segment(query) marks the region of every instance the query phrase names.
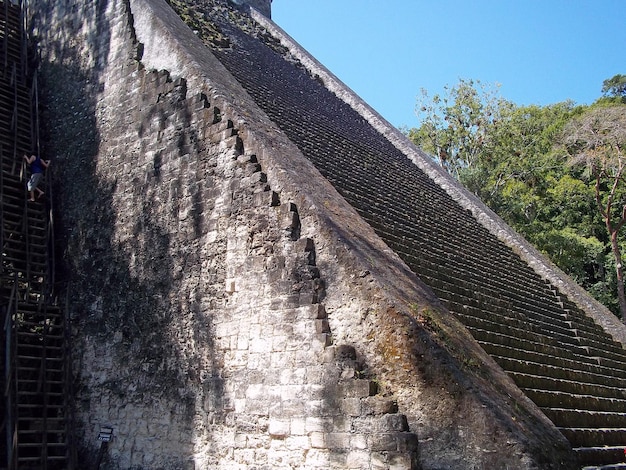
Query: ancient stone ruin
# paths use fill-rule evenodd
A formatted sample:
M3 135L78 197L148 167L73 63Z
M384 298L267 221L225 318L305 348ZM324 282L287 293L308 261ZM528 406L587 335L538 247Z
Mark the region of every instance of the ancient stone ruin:
M85 469L535 469L620 468L626 445L626 332L623 325L445 173L270 20L270 1L186 0L39 0L36 4L4 3L4 43L10 45L23 24L35 55L5 54L2 88L4 103L27 103L24 109L3 104L7 124L16 114L38 134L2 129L3 213L2 311L9 345L4 352L5 425L2 437L7 446L0 468ZM44 199L28 206L23 199L22 153L35 148L52 161ZM37 84L37 120L31 115L33 82ZM37 261L48 268L33 273Z

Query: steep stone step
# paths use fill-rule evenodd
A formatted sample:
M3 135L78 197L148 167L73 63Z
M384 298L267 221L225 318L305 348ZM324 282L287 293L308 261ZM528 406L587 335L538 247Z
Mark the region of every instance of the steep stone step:
M574 323L573 325L570 321L570 328L575 328L580 330L587 331L592 335L599 335L597 340L600 341L605 338L608 338L606 334L594 324L592 320L586 317L573 317ZM458 266L451 270L451 283L458 282L460 271L457 270L463 267ZM528 292L524 292L521 297L517 296L519 302L526 303L533 302L533 298L528 296ZM440 275L442 270L448 269L437 263L434 263L434 276ZM556 301L556 296L551 289L546 290L545 284L542 284L542 289L546 291L546 295L551 295ZM543 303L535 304L537 308L544 309L543 305L548 305ZM510 295L516 291L513 290L509 290L507 295ZM529 313L533 311L533 309L528 309ZM554 305L551 309L557 308ZM552 294L547 294L549 290ZM507 274L503 273L501 274L504 276Z
M453 310L458 318L468 327L490 331L499 334L511 336L521 339L548 344L552 344L556 346L565 342L578 346L579 345L572 331L570 337L559 332L551 331L546 328L542 329L530 324L524 328L524 322L508 317L499 317L493 320L481 318L476 316L458 312L458 310ZM464 309L465 313L469 310Z
M560 427L559 429L569 441L574 448L585 446L592 447L617 446L626 446L626 429L620 428L566 428Z
M470 256L460 257L455 249L460 249L460 246L454 247L449 251L443 247L435 246L434 242L425 243L421 251L425 254L415 253L423 257L422 264L430 263L430 268L438 272L440 277L455 280L464 279L480 281L471 283L482 286L481 291L486 292L505 292L509 295L514 296L518 290L517 300L536 306L550 306L553 301L553 296L546 296L545 288L540 296L535 282L529 281L527 275L515 273L514 267L511 272L506 272L506 267L494 260L485 260L479 265L473 262ZM528 291L536 292L534 296L529 296ZM460 278L459 274L464 272L465 276ZM497 265L498 269L494 271L493 265ZM454 257L449 255L454 252ZM432 256L438 253L440 256ZM411 255L410 251L405 254Z
M624 446L605 446L601 447L582 447L573 449L577 456L580 464L586 469L597 469L599 468L603 470L616 469L621 469L626 468L626 462Z
M463 278L462 271L451 271L450 276L445 279L441 277L441 268L436 267L419 270L420 277L436 291L442 300L454 302L459 305L466 305L470 308L477 308L483 311L491 311L496 317L500 315L502 310L508 312L509 316L516 316L521 320L535 324L539 327L546 328L550 331L555 331L567 336L573 336L576 328L584 329L581 325L575 324L568 320L566 312L562 310L558 311L555 304L546 309L547 305L530 305L528 299L513 295L512 291L504 292L490 291L486 292L478 291L475 285L458 280Z
M603 370L596 368L595 372L590 371L591 367L579 368L582 364L568 363L575 368L566 367L564 362L562 365L553 365L527 360L522 360L508 357L496 356L492 356L504 370L512 372L530 373L543 376L580 382L597 384L619 388L626 388L626 378L621 378L610 375L606 375L599 373Z
M626 413L626 399L609 398L574 394L558 391L554 391L524 388L523 390L527 396L537 404L540 408L561 408L579 410Z
M508 373L514 380L519 387L523 389L534 389L550 391L556 391L579 395L587 395L608 398L615 398L621 400L626 400L626 389L601 385L579 382L568 380L541 376L524 373L509 371ZM617 427L613 426L606 425L598 427ZM568 427L576 427L575 424ZM585 427L580 425L577 427Z
M481 346L494 358L498 357L523 361L527 361L569 369L585 371L595 374L618 377L622 379L626 378L626 370L621 369L622 364L603 360L592 360L587 362L589 358L585 357L580 357L570 353L566 354L558 354L558 348L549 354L527 350L523 350L504 345L485 342L480 342Z
M556 358L561 358L567 361L577 361L580 365L569 363L572 370L584 370L594 373L601 372L594 366L599 366L604 369L609 369L599 375L626 377L626 367L621 355L615 355L581 345L574 349L570 347L568 351L557 344L530 340L492 332L488 330L479 329L468 326L470 331L488 353L497 356L523 361L528 360L540 363L544 362L561 367L566 365Z
M556 339L580 346L592 348L592 350L610 351L605 357L611 357L618 362L626 363L626 352L619 343L614 340L596 325L581 324L573 321L567 321L561 322L561 326L556 325L545 317L538 317L532 314L525 318L511 317L509 311L505 310L502 314L476 312L473 308L465 305L460 306L457 304L450 307L453 312L476 317L482 314L482 319L498 324L503 324L537 334L552 336ZM464 323L468 324L464 319Z
M512 294L519 286L520 299L531 304L540 305L552 305L555 298L554 294L549 294L545 284L541 283L533 272L529 272L527 267L511 252L502 252L500 256L488 255L488 250L495 250L501 249L498 243L486 248L485 243L489 243L489 238L482 238L476 242L475 246L468 244L466 238L461 238L453 244L453 248L445 247L435 241L450 238L450 232L443 232L431 242L425 243L422 250L424 254L439 254L433 261L433 265L445 271L453 278L459 279L454 273L467 272L469 278L479 279L482 284L487 286L487 290L501 290ZM421 220L422 224L426 223L431 231L439 229L439 215L435 213L430 221ZM466 228L457 232L464 237L473 231L476 227ZM478 264L476 260L476 250L487 255ZM464 256L460 256L464 252L468 254ZM406 233L412 233L409 228Z
M478 299L472 299L470 295L477 296L469 286L465 293L459 290L459 286L451 282L433 281L431 277L429 281L425 280L433 289L450 310L456 314L463 315L477 319L476 321L487 321L498 324L504 322L510 325L523 329L567 343L578 345L580 340L570 322L567 322L564 313L560 317L550 316L541 311L524 310L507 301L506 297L494 297L482 296Z
M563 408L554 408L542 407L542 410L551 421L558 427L564 427L573 428L577 427L588 428L626 428L626 412L610 412L583 410L575 410Z
M626 352L622 348L616 347L612 344L608 343L604 348L603 345L595 342L585 341L585 347L587 348L589 356L609 359L626 365Z
M576 358L583 362L591 364L598 364L598 359L587 356L587 351L583 348L572 349L572 348L567 349L561 348L557 345L549 343L544 343L517 338L513 336L497 333L482 329L468 327L468 329L477 341L482 344L484 349L489 353L489 345L492 344L504 346L512 350L523 351L528 351L532 353L538 353L546 355L559 356L564 356L570 359Z

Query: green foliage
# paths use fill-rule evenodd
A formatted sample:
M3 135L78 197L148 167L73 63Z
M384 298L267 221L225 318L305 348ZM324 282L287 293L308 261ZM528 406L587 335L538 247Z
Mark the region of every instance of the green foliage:
M489 147L490 129L498 122L500 110L507 106L498 96L496 88L488 88L479 81L461 80L456 87L446 87L443 95L436 94L431 99L425 89L421 90L421 98L416 107L416 111L419 117L423 118L423 124L417 129L408 130L409 137L426 151L432 154L441 166L456 177L462 169L472 167Z
M610 96L619 96L623 97L626 96L626 75L621 74L617 74L611 78L603 81L602 94Z
M534 220L538 210L537 205L545 195L548 185L562 176L563 159L552 152L552 142L570 116L577 111L571 103L562 103L543 108L537 106L519 107L508 105L500 114L500 121L491 129L492 133L490 137L491 147L489 152L477 162L478 173L482 175L481 179L477 179L472 175L461 172L460 179L469 189L481 197L488 204L498 211L509 212L514 219L520 222ZM522 201L511 201L519 191L523 194Z
M611 78L603 81L602 91L603 95L595 104L626 104L626 75L618 74Z
M550 229L537 233L534 243L550 256L552 260L578 282L588 287L604 280L600 273L600 265L604 260L605 244L594 237L583 237L570 227L560 229Z
M597 211L601 216L609 236L612 255L615 262L616 278L616 288L621 316L626 323L626 294L624 286L624 273L622 265L622 248L620 242L622 229L626 223L626 152L626 105L622 104L607 105L602 103L589 108L584 114L571 120L564 130L561 141L564 149L569 153L569 165L585 168L584 176L593 181Z
M605 305L618 314L616 271L609 235L596 200L596 183L591 166L572 165L571 155L576 146L563 147L563 137L595 111L599 120L612 121L608 114L593 110L613 107L625 97L626 76L618 75L604 82L604 96L592 106L578 106L569 101L546 106L518 106L497 96L497 88L484 87L479 81L463 80L455 87L446 87L444 96L436 95L431 99L424 90L416 108L423 124L418 128L405 131L409 137L502 217L507 222ZM617 217L626 202L626 187L619 185L614 196L615 202L611 209ZM604 180L599 186L605 203L610 184Z

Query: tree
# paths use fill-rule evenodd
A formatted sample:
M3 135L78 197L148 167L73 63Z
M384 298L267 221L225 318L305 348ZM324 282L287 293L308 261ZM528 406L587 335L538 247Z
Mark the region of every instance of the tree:
M422 121L420 128L408 130L409 138L431 155L445 169L457 179L462 169L473 166L479 159L481 153L488 152L489 146L488 138L491 133L491 128L498 122L500 110L507 104L497 95L497 88L485 86L479 81L461 79L458 85L452 87L444 86L444 95L435 94L431 99L425 89L421 89L421 96L416 106L416 114Z
M446 87L446 97L436 95L430 100L424 89L417 106L418 114L423 120L419 128L405 131L414 142L431 155L466 187L478 196L510 225L609 308L618 313L615 283L607 254L609 242L603 222L596 209L594 187L581 177L582 169L567 166L567 154L554 146L570 118L581 114L585 108L568 101L546 106L518 106L497 96L497 88L488 88L476 81L461 80L456 87Z
M569 162L573 166L583 165L594 183L596 204L599 212L603 219L610 241L611 248L614 259L617 279L617 293L622 320L626 323L626 297L624 289L622 258L619 237L620 231L626 222L626 148L626 105L594 106L585 113L569 122L563 133L563 143L570 156Z
M543 107L534 105L518 107L503 101L506 105L498 110L499 119L489 130L489 147L487 152L481 152L477 160L472 167L464 168L459 175L462 183L514 226L532 222L538 213L540 200L545 198L547 188L546 181L562 177L563 162L552 154L555 136L559 135L564 125L577 110L571 101ZM527 196L523 212L514 208L520 203L520 191ZM512 199L508 200L507 192L511 194Z
M626 97L626 75L618 74L611 78L603 81L602 93L606 96L621 97Z
M597 184L586 164L574 163L574 152L585 148L581 142L560 146L564 135L571 135L592 109L608 108L621 105L621 100L603 96L592 107L576 105L570 101L544 106L518 106L497 96L494 88L488 89L477 81L461 80L457 86L445 88L445 96L434 95L431 100L423 89L417 108L423 124L418 128L405 131L410 138L481 199L519 233L546 255L615 314L624 318L618 293L624 290L620 256L615 260L615 253L622 253L626 245L615 233L616 223L623 214L618 211L626 202L626 186L619 185L612 198L608 231L606 218L600 210L599 200L604 203L609 184L603 179ZM615 116L597 116L600 121L615 122Z

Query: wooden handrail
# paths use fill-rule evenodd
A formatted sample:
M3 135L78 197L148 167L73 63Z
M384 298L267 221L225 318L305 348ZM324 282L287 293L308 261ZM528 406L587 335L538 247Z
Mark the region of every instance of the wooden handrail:
M16 372L13 367L15 360L15 315L17 311L18 301L17 288L18 286L17 273L15 273L14 280L5 313L6 313L4 324L5 348L5 387L3 395L6 405L6 436L8 468L12 469L16 468L16 464L15 460L17 441L17 424L15 404L15 396Z
M4 58L3 63L3 69L6 75L8 64L8 25L9 7L8 2L4 2L4 19L5 17L4 32L5 38L3 50L3 54Z
M28 54L27 33L28 29L27 18L27 4L21 0L19 0L20 22L21 49L22 49L20 56L22 77L27 77L29 72L28 67Z
M0 196L4 196L4 172L0 167ZM4 237L5 226L6 225L2 224L2 228L0 230L0 247L5 247L5 235ZM4 149L2 144L0 141L0 165L2 165L4 158ZM3 220L3 209L0 204L0 220ZM0 265L0 275L4 274L4 267Z

